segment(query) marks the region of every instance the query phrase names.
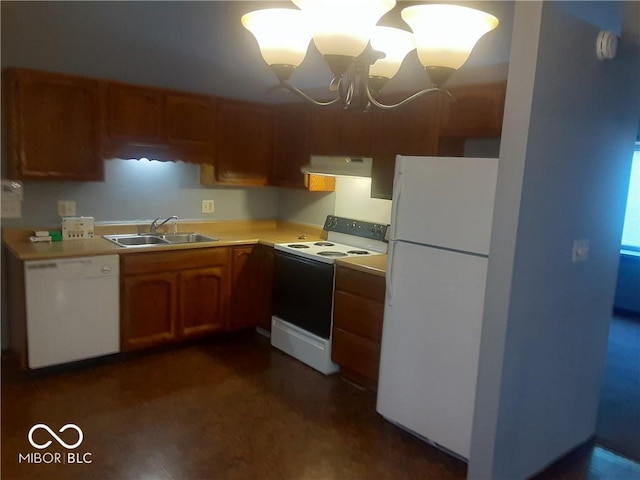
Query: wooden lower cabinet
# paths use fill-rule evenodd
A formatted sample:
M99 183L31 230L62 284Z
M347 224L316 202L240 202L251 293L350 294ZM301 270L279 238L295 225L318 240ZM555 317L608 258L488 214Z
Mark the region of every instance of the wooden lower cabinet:
M181 336L186 337L225 329L224 305L225 297L226 268L222 266L212 267L186 270L179 274L179 301L180 307L179 324L181 328Z
M149 274L138 275L125 277L122 281L121 320L121 327L122 349L127 350L173 341L177 338L178 277L172 272L158 272Z
M362 272L351 268L338 265L336 269L336 277L334 295L334 309L332 339L332 360L340 366L341 375L353 382L373 389L377 388L381 338L384 308L385 282L384 277Z
M230 291L230 277L229 273L231 249L226 247L140 253L121 256L121 349L125 351L153 346L226 329Z
M232 274L233 278L229 322L229 330L235 330L258 327L269 332L271 328L271 303L274 255L273 248L260 245L234 247L232 255Z

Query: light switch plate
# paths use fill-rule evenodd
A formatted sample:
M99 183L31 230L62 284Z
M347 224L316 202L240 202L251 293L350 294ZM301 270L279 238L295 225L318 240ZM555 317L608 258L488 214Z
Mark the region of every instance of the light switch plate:
M68 217L76 215L76 202L71 200L58 200L58 215L62 217Z
M590 243L589 239L577 239L579 240L574 240L572 254L572 262L574 263L587 261L589 255Z
M202 200L202 213L209 214L213 214L214 212L214 200Z
M21 218L21 207L22 203L19 201L2 201L1 210L1 218Z

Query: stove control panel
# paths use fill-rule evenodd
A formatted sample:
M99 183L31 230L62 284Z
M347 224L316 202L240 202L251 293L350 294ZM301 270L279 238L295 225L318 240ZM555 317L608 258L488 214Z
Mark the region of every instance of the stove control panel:
M389 225L369 222L328 215L324 224L324 230L357 236L382 241L386 241L386 235Z

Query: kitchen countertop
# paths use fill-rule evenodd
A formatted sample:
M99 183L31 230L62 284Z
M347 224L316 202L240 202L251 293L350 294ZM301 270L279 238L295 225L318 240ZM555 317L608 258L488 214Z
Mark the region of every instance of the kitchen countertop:
M295 223L266 220L258 221L224 222L182 222L178 224L178 232L196 232L215 237L221 241L191 244L155 245L140 247L121 247L103 238L102 235L110 234L139 233L148 231L148 224L126 224L96 225L94 239L66 241L49 243L30 243L29 238L35 228L4 228L2 242L19 260L40 260L71 257L114 254L127 255L145 252L177 250L196 248L217 247L257 243L272 246L276 243L292 242L306 235L306 240L310 241L324 239L324 231L320 228ZM50 228L37 228L48 231ZM158 233L165 233L164 229Z
M353 257L345 259L336 259L336 264L345 267L384 277L386 273L386 269L387 255L373 255L375 256L359 257Z
M296 223L271 220L258 220L260 221L218 222L178 222L178 232L196 232L218 238L219 241L193 244L155 245L140 247L122 247L105 240L102 235L112 234L141 233L147 231L149 224L122 224L96 225L94 239L66 241L49 243L30 243L29 236L36 230L49 230L52 228L4 228L2 242L19 260L44 260L49 259L113 254L126 255L155 251L164 251L252 244L260 244L271 246L277 243L284 243L299 240L301 236L306 236L305 240L310 241L325 239L327 234L321 228ZM376 275L385 276L387 255L376 255L367 257L354 257L347 259L336 259L338 265ZM162 229L158 233L166 233Z

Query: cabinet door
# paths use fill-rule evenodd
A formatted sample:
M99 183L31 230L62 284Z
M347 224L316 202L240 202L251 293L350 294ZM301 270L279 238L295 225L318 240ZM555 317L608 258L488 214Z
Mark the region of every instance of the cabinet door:
M9 130L6 140L5 174L8 178L93 181L104 179L100 143L101 115L99 82L94 80L50 73L11 69L4 75L6 111L4 124Z
M121 306L121 328L122 350L130 350L151 346L175 340L177 336L178 290L178 279L176 274L168 272L142 275L125 276L122 281Z
M373 112L364 112L358 109L351 110L341 110L339 144L340 150L343 154L357 156L370 156L372 152L372 122Z
M224 329L225 323L227 289L225 287L226 269L222 266L211 267L188 270L180 272L180 315L179 322L181 329L181 335L187 337Z
M341 152L340 139L340 116L341 112L339 108L330 108L312 107L309 116L309 149L311 155L333 155L348 154L345 152Z
M398 154L407 155L437 155L438 150L439 116L441 105L440 95L434 93L422 97L407 105L391 110L375 110L373 121L373 158L372 181L372 197L391 199L392 194L395 159Z
M216 145L218 172L218 180L220 184L243 185L267 185L272 163L272 140L270 108L259 104L228 100L219 100Z
M229 325L229 329L234 330L245 328L253 328L257 326L270 332L271 320L271 303L273 268L273 248L257 245L257 246L235 247L233 251L232 267L233 271L233 280L231 302L231 313Z
M107 103L108 107L107 126L108 135L111 139L124 141L136 144L158 145L164 142L164 114L163 95L161 90L147 87L113 83L108 84Z
M304 175L300 170L302 166L309 162L309 149L308 138L310 109L305 105L287 105L274 108L273 125L273 164L271 184L286 187L305 187Z
M334 307L332 338L332 360L340 365L342 375L355 382L375 389L377 384L384 310L385 278L337 265L335 279Z
M443 109L441 135L447 137L479 138L484 137L500 137L501 133L506 89L506 83L502 83L453 87L449 89L455 100L446 102Z
M165 98L166 108L166 130L167 142L171 150L176 154L176 158L185 161L195 163L213 163L213 156L214 112L214 101L207 96L189 94L177 92L168 92Z

